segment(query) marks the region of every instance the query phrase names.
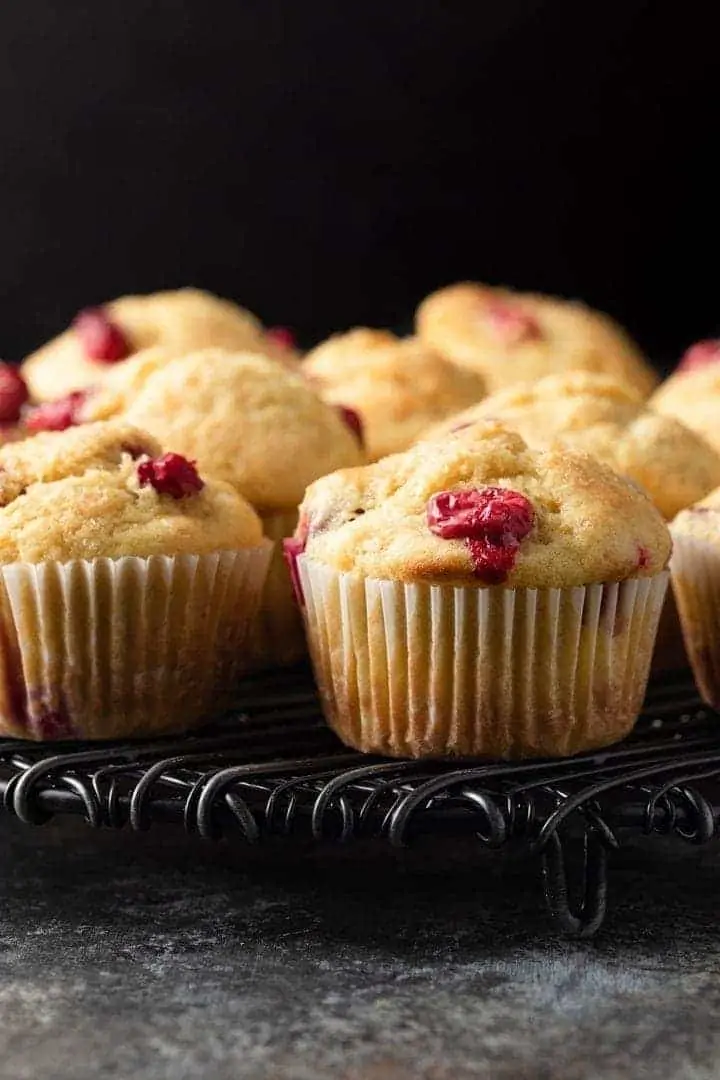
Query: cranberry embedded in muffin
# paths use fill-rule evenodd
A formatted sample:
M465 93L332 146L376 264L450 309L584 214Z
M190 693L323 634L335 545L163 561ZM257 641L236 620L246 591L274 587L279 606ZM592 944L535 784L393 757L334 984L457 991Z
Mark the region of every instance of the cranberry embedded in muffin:
M20 420L22 408L29 401L29 392L24 379L19 371L14 366L0 361L0 425L10 425L15 424Z

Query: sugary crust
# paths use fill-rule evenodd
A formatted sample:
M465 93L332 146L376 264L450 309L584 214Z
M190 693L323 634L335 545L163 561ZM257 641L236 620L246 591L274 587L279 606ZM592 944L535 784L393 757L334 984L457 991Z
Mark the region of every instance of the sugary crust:
M587 452L646 488L661 513L670 521L681 509L700 499L720 483L720 454L700 436L674 418L658 414L643 405L631 391L608 377L580 372L546 377L534 384L520 384L497 393L426 431L424 437L430 439L445 439L455 428L462 439L468 425L492 417L516 431L532 446L540 449L565 448Z
M15 454L14 465L8 460L5 472L7 504L0 508L0 564L87 559L102 557L199 554L257 546L262 543L262 528L258 516L232 485L206 477L203 489L179 500L138 482L138 458L156 452L157 442L133 428L99 424L63 433L42 435L2 451L7 461L11 449Z
M163 445L198 461L201 471L232 482L253 505L266 511L297 508L307 484L336 468L360 464L364 459L358 439L343 421L338 411L319 397L306 379L267 357L208 349L171 362L149 377L125 414L125 420L153 433Z
M70 428L63 432L46 432L0 448L0 506L6 506L30 485L39 482L50 482L75 475L81 475L89 469L112 469L120 465L127 454L136 459L144 455L154 457L162 453L159 442L146 432L126 423L96 423Z
M442 358L437 352L413 337L401 339L386 331L357 328L349 332L333 336L309 353L302 370L311 377L326 400L352 407L362 418L368 459L373 460L407 449L426 426L482 398L485 390L483 376Z
M451 438L441 443L423 442L404 454L395 455L368 467L339 471L312 484L300 509L304 527L309 528L307 556L340 571L354 571L366 577L414 582L478 583L465 542L438 538L427 526L427 502L440 491L497 486L522 493L531 501L536 519L531 533L520 545L515 566L505 582L506 587L558 588L654 575L667 566L671 545L666 525L646 494L589 456L562 451L530 451L519 436L494 423L475 426L466 438Z
M430 295L421 303L416 314L416 328L420 338L450 359L479 371L485 376L490 393L516 382L531 381L553 373L576 369L612 375L644 396L649 395L657 383L657 377L627 333L609 317L578 302L465 282L446 287ZM530 316L539 328L540 333L517 339L504 339L497 332L487 314L497 303Z

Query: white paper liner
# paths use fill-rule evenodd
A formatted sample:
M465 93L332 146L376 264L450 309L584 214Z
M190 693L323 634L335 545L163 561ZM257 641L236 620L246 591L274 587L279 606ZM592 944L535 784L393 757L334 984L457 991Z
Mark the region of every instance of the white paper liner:
M680 528L675 529L671 526L673 537L673 553L670 565L672 582L686 649L698 687L704 700L715 708L720 707L720 550L709 541L683 534Z
M249 643L249 664L254 671L289 666L298 662L307 656L307 646L302 618L294 596L289 572L283 556L282 540L293 535L298 519L298 510L273 514L260 513L265 535L275 544L261 600L260 608L254 625Z
M0 567L0 730L29 739L75 738L98 739L185 729L229 702L247 663L247 638L258 607L271 552L269 543L255 548L204 555L103 558L67 562L21 563Z
M668 584L668 574L604 585L544 590L412 585L340 573L300 556L299 569L305 596L305 615L310 649L327 720L343 741L359 750L395 756L523 757L565 755L618 740L632 728L643 701L658 622Z

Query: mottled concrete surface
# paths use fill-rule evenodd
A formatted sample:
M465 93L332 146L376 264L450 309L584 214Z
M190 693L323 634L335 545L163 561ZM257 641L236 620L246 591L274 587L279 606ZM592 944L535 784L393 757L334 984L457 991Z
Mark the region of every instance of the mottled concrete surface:
M78 821L34 828L0 817L0 1077L12 1080L84 1080L111 1077L145 1080L286 1080L577 1080L603 1077L700 1079L720 1077L720 934L717 927L720 851L657 843L624 851L612 864L611 916L593 944L560 941L548 931L534 869L477 866L472 849L434 857L424 850L400 857L353 848L297 853L286 847L253 853L223 845L209 846L170 830L142 835L95 833Z

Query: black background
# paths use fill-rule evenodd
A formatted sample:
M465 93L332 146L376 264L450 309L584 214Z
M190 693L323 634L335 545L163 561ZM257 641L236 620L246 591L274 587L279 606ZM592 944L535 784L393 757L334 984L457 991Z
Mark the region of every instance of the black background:
M129 291L195 283L237 298L267 320L296 327L305 343L352 323L403 325L424 292L465 276L581 296L625 321L660 364L668 362L688 340L720 329L716 303L718 78L713 3L572 0L441 2L434 0L284 0L204 0L1 0L0 13L0 353L13 359L64 325L77 308Z

